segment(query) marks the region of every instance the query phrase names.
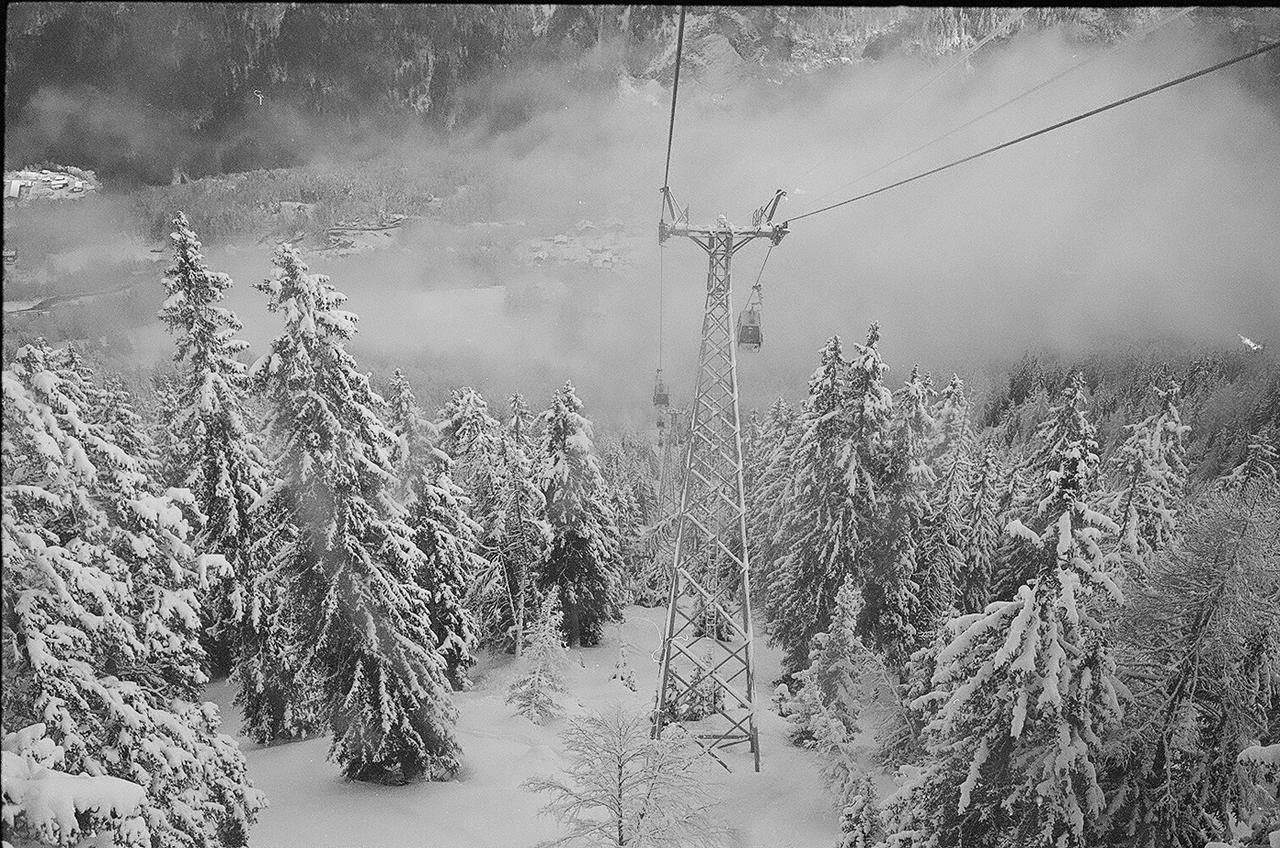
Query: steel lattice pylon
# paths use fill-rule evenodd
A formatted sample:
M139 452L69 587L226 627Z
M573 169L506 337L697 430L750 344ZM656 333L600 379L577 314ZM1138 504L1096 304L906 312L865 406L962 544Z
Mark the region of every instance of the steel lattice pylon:
M706 250L709 260L700 360L675 524L670 587L653 726L655 738L668 724L679 723L723 764L715 750L747 742L758 772L760 760L754 701L754 658L747 554L742 455L730 273L732 257L745 243L763 235L778 243L786 231L784 227L759 226L748 229L731 228L722 218L716 227L694 228L682 223L660 225L660 242L670 235L684 235Z

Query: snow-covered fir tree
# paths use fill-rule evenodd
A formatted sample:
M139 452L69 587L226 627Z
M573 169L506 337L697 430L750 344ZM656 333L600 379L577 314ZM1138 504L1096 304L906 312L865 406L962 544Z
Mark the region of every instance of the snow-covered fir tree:
M931 388L915 368L901 391L893 424L892 446L888 449L880 492L884 502L884 516L876 530L875 543L866 551L867 570L863 590L865 602L860 613L859 631L867 636L869 644L886 656L891 667L900 668L916 647L916 635L932 629L939 615L949 607L954 593L954 556L935 550L934 571L925 571L923 553L926 529L931 520L928 493L937 480L927 461L927 453L934 438L935 425L928 411Z
M135 400L124 379L119 374L104 374L100 386L88 387L89 414L103 429L109 437L127 453L143 462L145 473L152 477L158 476L157 453L150 433L136 407Z
M565 691L564 668L567 660L562 633L562 614L557 590L553 589L545 595L533 623L531 644L520 661L526 664L527 671L511 682L505 702L514 706L517 714L528 718L536 724L545 724L560 715L561 709L557 699Z
M515 393L510 400L511 417L503 442L503 463L506 471L499 503L499 519L495 526L498 540L490 549L489 557L504 573L510 609L510 623L505 626L517 656L522 652L529 615L537 609L537 580L551 551L552 535L546 516L546 501L536 475L537 470L529 452L535 448L529 433L532 418L520 395Z
M204 262L201 246L185 215L180 212L173 222L174 263L164 275L166 297L158 316L175 338L179 372L168 387L174 397L162 399L173 408L162 411L167 438L164 466L181 472L172 483L190 488L205 519L197 541L203 549L223 554L230 566L230 575L213 583L206 614L209 637L205 641L219 665L229 666L239 654L242 642L256 640L256 623L244 614L254 575L249 551L256 536L251 510L269 482L265 459L257 443L257 435L245 419L246 369L238 357L249 345L235 336L243 327L236 315L221 304L232 282L228 275L211 271Z
M605 622L619 614L620 557L618 528L594 451L591 423L581 413L582 405L569 381L554 396L551 407L541 415L542 433L539 476L552 535L550 554L538 577L542 591L558 589L561 599L567 641L570 647L597 645Z
M156 469L156 480L167 487L184 485L188 470L182 463L181 455L186 453L175 434L174 421L180 410L181 402L181 383L175 374L168 373L155 376L153 384L154 403L150 426L151 434L157 460Z
M794 443L787 444L789 472L773 549L778 559L763 568L765 574L772 572L764 603L772 642L784 647L784 670L792 674L806 666L812 636L829 628L835 596L848 576L857 574L858 550L875 519L880 438L886 425L888 392L880 382L884 369L874 348L876 332L874 325L867 347L858 346L859 365L855 370L843 356L839 338L833 336L822 349L819 366L810 379L808 399L796 425Z
M128 813L117 783L100 802L117 808L117 815L88 816L74 822L81 836L101 826L122 844L147 844L164 848L243 846L264 799L249 783L236 741L218 732L220 720L216 706L197 701L206 679L203 651L198 641L201 579L213 562L192 548L189 493L174 489L162 494L145 473L146 462L122 449L101 422L93 420L83 369L41 342L21 348L3 375L3 649L3 730L5 737L5 817L8 824L25 815L10 778L21 760L27 777L40 779L50 765L69 775L105 775L138 785L136 813ZM42 803L75 808L88 783L50 785ZM74 839L72 831L62 831L59 840Z
M503 429L501 423L490 413L487 401L472 386L453 390L448 401L437 416L436 425L440 435L438 447L454 462L454 476L471 498L471 516L484 527L486 536L496 511L500 480L504 471L501 461Z
M957 575L956 600L958 611L968 613L981 611L991 600L992 573L1003 533L1001 506L1001 494L1005 489L1002 466L995 445L988 439L978 455L965 498L958 511L960 526L964 528L958 539L960 570Z
M1256 790L1238 754L1249 747L1276 740L1280 722L1280 558L1280 484L1257 477L1242 488L1218 486L1192 503L1184 516L1184 540L1176 549L1156 550L1144 579L1129 588L1130 604L1121 633L1121 673L1134 698L1127 720L1111 750L1104 776L1110 790L1103 846L1198 848L1213 840L1232 844L1238 831L1257 825L1262 831L1245 844L1265 845L1263 820L1267 799Z
M883 819L879 811L877 795L870 774L864 776L842 811L841 822L841 834L834 848L873 848L880 844L885 835Z
M1249 439L1244 460L1216 483L1216 487L1226 491L1242 492L1252 486L1257 485L1264 487L1273 486L1280 480L1280 429L1273 425L1269 425Z
M1160 411L1138 423L1126 427L1127 436L1108 461L1108 469L1115 487L1102 505L1121 527L1120 543L1122 552L1133 576L1143 576L1147 571L1152 557L1176 544L1178 539L1178 514L1187 489L1186 437L1189 427L1181 423L1178 409L1179 387L1176 383L1155 390L1161 405Z
M815 635L811 647L808 667L794 676L799 689L795 697L785 705L792 727L789 735L794 743L816 750L822 761L822 772L841 807L856 788L856 755L852 747L853 738L859 731L860 699L861 682L872 666L871 655L854 633L859 597L851 577L846 579L837 596L829 631Z
M1060 392L1057 404L1050 407L1036 430L1033 453L1020 465L1019 474L1029 482L1027 488L1016 492L1012 508L1014 516L1039 536L1060 515L1065 505L1064 499L1096 494L1092 492L1063 492L1056 481L1065 451L1075 450L1074 462L1082 472L1068 478L1093 487L1098 481L1096 471L1099 464L1099 447L1096 428L1085 414L1088 404L1083 373L1077 369ZM1034 578L1036 573L1021 537L1007 535L998 557L998 570L993 585L994 597L1008 598L1016 594L1020 585ZM1083 474L1085 465L1091 470Z
M281 483L266 496L275 521L297 528L283 537L272 566L282 578L293 644L301 656L294 682L312 690L303 696L315 702L321 721L334 732L329 755L350 778L387 783L452 777L459 767L459 748L452 731L456 715L431 612L433 594L419 582L431 567L407 523L404 507L391 495L395 484L390 455L395 438L373 411L378 400L345 345L356 334L356 316L340 308L346 299L323 275L310 274L295 249L286 244L275 251L273 275L257 286L270 297L269 309L284 316L285 329L251 371L271 402L266 424L274 443L281 447L274 463Z
M795 411L780 398L771 406L760 452L762 467L753 476L752 486L745 490L745 503L748 532L747 538L753 595L753 601L763 607L773 575L773 563L779 558L781 551L778 531L782 527L786 506L785 494L791 478L791 465L797 437Z
M407 491L406 520L412 530L413 541L425 559L415 579L429 595L428 609L439 652L445 660L446 675L454 689L465 689L469 684L467 669L475 663L472 652L476 642L478 626L474 615L463 600L478 576L490 571L492 565L479 553L482 528L467 515L468 499L451 477L451 459L441 450L431 446L424 419L407 381L398 369L393 375L388 406L403 457L401 466Z
M891 801L890 844L915 846L970 845L974 846L1049 845L1077 848L1096 844L1105 798L1097 777L1105 740L1121 718L1121 692L1104 625L1093 613L1101 604L1123 600L1115 580L1122 572L1116 554L1106 552L1118 528L1088 501L1097 468L1091 425L1077 408L1082 425L1056 442L1056 461L1047 474L1053 489L1042 499L1041 534L1016 522L1009 528L1028 541L1026 570L1034 575L1012 599L990 605L985 611L953 619L946 624L947 645L937 654L931 692L916 700L916 708L935 710L925 733L929 764Z
M646 531L650 520L645 504L653 504L654 498L650 485L651 475L648 469L642 467L642 452L651 452L647 447L621 438L611 438L602 442L600 453L601 470L609 491L609 499L617 521L622 569L622 602L632 603L649 588L646 584L653 580L655 549L652 534Z
M937 466L939 475L946 476L954 462L967 456L972 447L975 436L969 417L969 401L964 390L964 381L954 373L948 384L938 394L938 400L931 413L935 426L935 438L930 450L930 463Z

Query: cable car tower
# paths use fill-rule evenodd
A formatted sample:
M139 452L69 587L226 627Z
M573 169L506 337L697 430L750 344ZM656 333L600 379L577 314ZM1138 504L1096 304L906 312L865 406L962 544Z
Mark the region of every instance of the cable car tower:
M786 225L771 222L783 193L780 189L769 203L757 210L751 227L733 227L722 215L713 226L693 226L688 221L688 209L678 210L668 187L663 187L664 217L659 223L659 244L674 236L687 238L706 251L708 266L698 374L675 522L675 542L653 730L656 738L669 723L678 722L724 766L716 750L747 743L759 771L759 750L754 697L755 675L746 534L741 427L736 369L736 338L731 306L731 264L734 255L749 242L764 238L776 246L788 232Z

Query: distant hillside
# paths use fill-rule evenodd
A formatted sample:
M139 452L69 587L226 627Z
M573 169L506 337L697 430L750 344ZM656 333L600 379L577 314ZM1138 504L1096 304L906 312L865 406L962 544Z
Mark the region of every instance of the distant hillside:
M297 164L325 147L384 137L390 131L421 125L443 132L480 121L496 129L528 118L525 107L493 101L474 83L496 73L515 73L532 61L570 60L581 73L567 85L615 81L619 72L666 80L671 73L677 6L229 4L231 3L12 3L6 10L5 149L6 169L52 160L77 163L115 181L157 183L209 174ZM1113 41L1169 10L1065 8L1035 9L1011 21L1008 9L980 7L693 7L689 7L686 37L690 76L808 73L834 63L873 62L900 55L935 57L965 49L1006 23L1008 32L1059 26L1081 41ZM1231 7L1198 9L1187 16L1191 25L1244 46L1280 32L1280 11ZM1275 85L1280 56L1252 69L1260 85Z

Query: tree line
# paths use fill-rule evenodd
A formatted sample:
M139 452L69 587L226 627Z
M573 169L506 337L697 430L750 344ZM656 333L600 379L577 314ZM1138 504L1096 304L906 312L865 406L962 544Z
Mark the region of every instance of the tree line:
M331 758L351 779L387 783L453 778L462 763L451 693L464 688L479 645L520 652L525 645L595 645L654 565L643 528L652 520L651 448L633 437L609 439L599 450L575 389L567 381L538 415L516 394L497 415L474 388L458 388L435 417L424 413L399 369L379 393L348 349L359 318L343 308L347 298L286 244L275 251L271 276L256 285L283 326L266 353L248 365L238 316L221 304L232 280L206 266L197 236L179 213L159 317L175 339L175 370L157 375L153 391L135 397L119 375L98 374L73 344L55 350L41 339L19 347L4 368L4 748L26 770L6 782L6 831L60 844L106 829L122 844L242 846L265 799L248 781L243 758L201 692L212 676L230 672L247 735L267 745L329 733ZM50 813L49 794L64 793L71 819Z

